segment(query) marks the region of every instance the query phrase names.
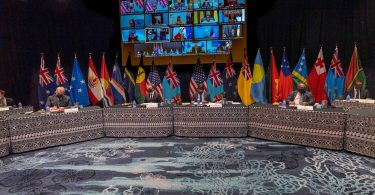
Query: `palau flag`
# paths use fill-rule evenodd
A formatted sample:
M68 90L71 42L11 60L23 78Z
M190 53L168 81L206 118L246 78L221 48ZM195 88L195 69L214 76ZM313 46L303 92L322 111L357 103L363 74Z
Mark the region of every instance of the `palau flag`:
M163 96L165 101L169 101L176 104L181 102L181 96L180 81L175 71L173 71L173 67L172 63L170 63L167 69L164 77L162 82L163 92Z
M253 74L251 89L251 95L255 102L259 103L263 103L263 104L267 103L267 100L265 92L265 73L263 64L260 52L260 49L258 49L257 55L254 63Z
M86 83L83 76L78 63L77 56L75 55L70 85L70 98L73 104L77 103L78 105L87 106L90 104L90 100L89 100L87 88Z
M44 55L42 54L41 53L41 58L39 72L39 77L38 94L39 104L40 108L44 108L47 98L54 93L55 84L52 76L50 75L49 70L45 65Z
M136 79L136 83L135 87L134 96L137 103L140 104L144 103L144 101L146 93L146 75L145 71L143 67L143 55L142 55L140 60L140 64L139 65Z
M110 77L107 68L105 60L105 55L104 52L102 56L101 71L101 77L100 75L101 84L103 91L103 106L105 107L112 106L114 103L114 98L113 98L111 89L110 84Z
M244 54L242 61L242 67L237 81L238 93L243 103L247 106L248 106L254 103L254 101L250 94L251 92L252 77L250 68L248 63L246 54Z
M325 90L329 99L331 102L336 99L342 99L343 97L344 92L345 78L344 74L338 54L338 47L336 46L331 62L331 63L327 76L326 81Z
M127 95L127 98L128 102L132 102L136 99L134 97L135 83L133 67L132 68L130 53L129 53L124 71L123 84L123 85L125 89L125 95Z
M307 80L306 80L308 76L306 64L305 49L303 49L303 51L295 68L292 73L293 82L294 90L298 89L297 88L298 83L304 83L307 87Z
M293 82L289 65L288 59L287 59L285 47L283 53L281 68L280 70L279 83L279 95L281 100L287 100L289 95L293 90Z
M348 71L347 72L345 80L345 90L348 91L352 88L354 82L357 80L361 81L363 85L362 88L362 89L366 89L366 77L360 61L358 51L357 46L355 46L354 49L351 59Z
M214 61L213 63L207 79L207 90L210 95L211 101L214 102L220 101L222 98L222 97L224 90L223 83L223 79L221 78L221 74L219 70L217 70L216 66L216 62Z
M112 91L112 94L114 99L114 103L115 105L122 104L126 102L125 89L123 85L123 81L120 70L118 62L118 55L116 55L115 63L114 63L111 80L110 82Z

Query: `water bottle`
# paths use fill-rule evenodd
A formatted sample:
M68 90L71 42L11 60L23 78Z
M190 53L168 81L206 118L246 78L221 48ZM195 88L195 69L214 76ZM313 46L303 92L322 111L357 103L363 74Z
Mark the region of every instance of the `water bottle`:
M46 106L45 112L48 113L50 113L50 107L48 106Z
M197 103L200 104L201 100L200 99L200 95L198 93L197 99Z
M351 98L349 94L346 96L346 101L350 101Z
M22 103L20 101L18 104L18 108L22 108Z
M135 100L133 100L132 105L134 109L136 106L137 105Z

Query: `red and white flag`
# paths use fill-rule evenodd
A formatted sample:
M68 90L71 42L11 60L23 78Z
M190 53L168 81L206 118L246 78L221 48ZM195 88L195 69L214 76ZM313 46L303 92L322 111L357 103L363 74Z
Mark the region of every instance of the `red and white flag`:
M94 64L92 60L91 53L89 56L89 60L88 79L88 93L90 101L92 105L96 105L97 103L103 99L103 92L100 80L96 71Z
M104 98L103 101L103 106L106 107L114 105L114 100L111 89L110 84L110 79L108 71L106 65L104 52L102 56L101 71L101 77L100 75L101 84L103 91Z
M327 100L327 96L325 91L326 71L323 54L322 48L320 48L319 54L314 66L309 75L307 81L310 90L316 103L320 103L324 100Z

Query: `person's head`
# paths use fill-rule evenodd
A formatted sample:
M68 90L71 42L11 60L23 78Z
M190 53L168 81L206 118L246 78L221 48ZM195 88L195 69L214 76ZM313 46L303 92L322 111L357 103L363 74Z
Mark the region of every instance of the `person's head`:
M63 87L57 87L55 92L56 96L60 97L64 95L65 93L65 88Z
M363 85L363 84L360 80L356 80L354 84L354 88L359 89L361 89Z
M303 83L298 83L297 88L300 93L305 93L306 91L306 85Z
M155 87L153 86L155 85L150 84L152 85L147 85L147 92L151 93L152 92L153 92Z
M4 98L5 96L5 91L4 90L0 90L0 99Z
M199 94L202 94L204 90L203 84L201 84L198 86L198 90L197 90Z
M132 29L133 28L135 27L135 23L134 19L130 19L132 20L129 20L129 25Z

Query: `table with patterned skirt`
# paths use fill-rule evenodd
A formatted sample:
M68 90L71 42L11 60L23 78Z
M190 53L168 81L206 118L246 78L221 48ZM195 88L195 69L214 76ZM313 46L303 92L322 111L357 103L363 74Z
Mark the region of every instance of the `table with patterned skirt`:
M353 109L347 113L347 119L345 139L344 148L349 151L356 153L373 157L375 157L375 113L374 109L369 108L365 109L364 107L360 109Z
M374 112L375 110L375 104L369 103L362 103L355 101L354 101L336 100L332 102L332 105L336 107L340 107L344 109L345 111L349 111L353 109L357 109L361 108L372 109Z
M14 115L9 117L7 121L9 125L11 148L11 152L17 153L55 146L79 142L103 137L103 117L102 109L99 107L89 107L78 110L80 112L68 113L60 113L40 114L40 113L28 115Z
M178 136L199 137L243 137L247 136L248 126L248 107L241 105L225 105L221 108L203 107L197 107L193 106L185 107L174 107L174 134Z
M249 136L264 139L302 145L330 149L339 150L343 149L343 144L346 119L346 115L342 108L332 108L314 111L299 110L291 108L282 108L269 105L259 105L257 104L249 107Z
M138 107L134 108L121 106L112 106L114 107L105 108L103 109L104 123L104 132L107 137L165 137L173 134L173 116L172 107L146 108L142 107Z
M10 116L27 112L33 111L33 107L31 106L26 106L22 108L18 108L0 112L0 157L8 155L10 152L9 147L10 149L10 144L9 131L7 119Z

